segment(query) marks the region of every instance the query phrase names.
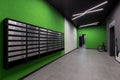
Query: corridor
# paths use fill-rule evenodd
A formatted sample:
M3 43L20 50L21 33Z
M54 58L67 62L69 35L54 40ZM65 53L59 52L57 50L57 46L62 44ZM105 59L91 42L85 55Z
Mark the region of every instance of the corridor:
M120 64L116 62L114 58L109 56L109 54L105 52L101 52L103 53L96 51L98 50L84 49L77 49L61 58L50 64L36 72L31 75L30 75L23 79L24 80L119 80L120 78Z

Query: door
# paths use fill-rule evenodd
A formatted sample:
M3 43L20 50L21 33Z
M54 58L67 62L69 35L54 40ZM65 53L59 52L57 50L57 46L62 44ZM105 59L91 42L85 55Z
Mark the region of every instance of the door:
M82 47L82 36L79 36L79 47Z
M110 43L109 47L110 51L110 56L115 56L115 31L114 26L110 28L110 40L109 45Z
M83 35L79 36L79 46L85 48L85 37L86 39L85 34L81 34Z

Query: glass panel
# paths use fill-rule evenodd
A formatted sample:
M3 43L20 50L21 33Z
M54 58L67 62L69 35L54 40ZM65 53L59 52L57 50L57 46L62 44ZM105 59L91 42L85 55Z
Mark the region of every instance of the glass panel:
M15 50L26 49L26 46L17 46L13 47L8 47L8 51Z
M18 55L21 54L26 53L26 51L24 49L23 51L11 52L8 53L8 56Z
M21 41L23 42L8 42L8 45L25 45L27 43L25 42Z
M26 55L22 55L20 56L19 56L8 58L8 62L16 61L17 60L21 59L26 58Z
M17 25L19 26L26 27L26 24L18 22L12 20L8 20L9 25L10 24Z

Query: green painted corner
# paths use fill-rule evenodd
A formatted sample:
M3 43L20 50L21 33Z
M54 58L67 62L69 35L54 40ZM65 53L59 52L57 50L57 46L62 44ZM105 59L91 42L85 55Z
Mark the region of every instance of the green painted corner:
M86 40L85 38L86 44L86 48L90 49L88 48L92 49L96 49L98 45L101 45L102 43L103 42L107 44L107 36L106 27L104 26L92 26L94 27L90 27L82 28L77 30L77 37L78 38L77 41L78 39L77 43L79 48L79 36L82 34L86 34Z
M16 80L21 77L22 77L27 74L44 65L61 56L64 55L64 50L56 53L50 56L46 57L42 59L36 60L20 66L18 67L13 68L8 70L5 70L3 67L3 48L4 44L3 36L4 38L3 29L3 20L6 18L11 18L20 21L28 23L42 27L57 31L65 33L64 32L64 18L52 7L44 0L1 0L0 3L0 11L1 9L0 16L0 47L0 80Z

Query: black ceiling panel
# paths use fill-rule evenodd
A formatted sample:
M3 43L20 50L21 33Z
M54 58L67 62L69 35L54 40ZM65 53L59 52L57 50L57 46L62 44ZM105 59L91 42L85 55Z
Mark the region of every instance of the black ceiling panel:
M120 0L47 0L47 2L48 2L53 6L65 17L72 23L77 27L79 27L80 25L91 24L89 23L99 22L98 26L99 25L102 24L109 14L111 10L115 7L116 3ZM89 9L102 3L105 2L105 1L109 2L105 4L101 6L100 6L97 8L95 9L101 9L103 8L104 10L92 13L86 14L85 15L78 18L74 20L72 20L73 17L72 16L73 14L82 13ZM94 8L93 10L95 10Z

